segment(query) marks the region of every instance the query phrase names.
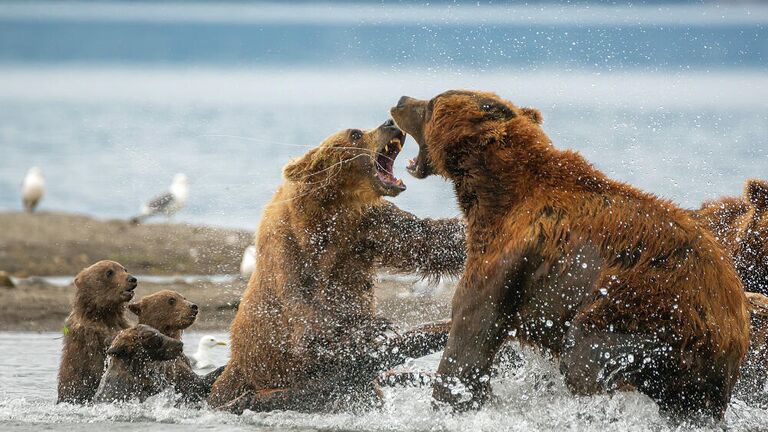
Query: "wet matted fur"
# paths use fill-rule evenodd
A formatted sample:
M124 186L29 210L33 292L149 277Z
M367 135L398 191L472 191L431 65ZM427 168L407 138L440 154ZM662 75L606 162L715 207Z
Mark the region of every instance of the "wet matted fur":
M381 349L387 350L389 323L376 314L373 289L376 269L387 268L402 272L415 272L428 277L459 274L465 258L463 224L457 219L420 219L384 200L382 196L396 196L405 186L391 174L392 163L406 137L389 121L378 128L367 131L352 129L338 132L284 168L285 180L265 209L256 235L257 263L231 328L231 358L224 372L214 385L209 400L210 405L234 411L281 408L305 411L332 411L378 403L378 393L374 381L380 369L386 369L390 361L375 360Z
M133 327L123 330L117 335L107 351L107 364L94 398L94 402L109 403L133 400L142 401L160 392L165 388L171 385L161 367L162 363L176 358L182 354L183 342L164 335L150 326L139 324Z
M189 301L179 293L171 290L162 290L144 297L139 301L128 305L129 310L137 315L139 324L143 324L153 327L165 335L181 341L183 332L194 323L198 315L199 308L196 304ZM183 402L199 402L206 399L213 383L223 370L223 366L203 376L197 374L193 369L190 361L184 354L171 360L161 362L157 365L163 372L167 381L171 383L176 393L180 395Z
M403 97L391 112L398 125L420 143L419 156L409 170L419 178L435 173L452 181L467 223L467 264L453 300L451 335L438 370L444 380L434 386L434 397L458 408L476 407L486 400L490 389L487 378L495 351L508 335L557 355L568 387L579 395L634 387L656 400L664 411L675 416L722 419L749 342L749 317L742 285L728 257L714 238L677 206L607 177L575 152L556 149L542 129L539 111L521 108L489 92L449 91L427 101ZM456 380L467 390L454 391Z
M62 354L58 376L58 402L79 403L87 403L92 400L103 372L106 358L106 352L118 332L129 326L124 317L125 304L132 298L137 284L136 278L129 274L123 266L113 261L100 261L79 272L74 281L75 291L72 311L65 323Z

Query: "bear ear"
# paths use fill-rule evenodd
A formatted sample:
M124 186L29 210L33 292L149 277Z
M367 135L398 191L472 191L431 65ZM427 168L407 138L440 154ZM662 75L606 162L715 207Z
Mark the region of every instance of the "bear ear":
M749 202L755 209L757 213L763 213L768 207L768 182L760 180L753 179L746 181L745 194Z
M483 98L478 101L481 109L484 114L483 120L505 120L510 119L516 116L516 113L510 108L504 104L496 100L488 98Z
M521 110L524 115L528 117L534 122L540 125L543 121L543 117L541 113L538 109L532 108L525 107L521 108Z
M317 172L319 163L317 160L319 158L318 154L320 149L316 148L311 150L303 156L288 163L283 170L283 174L286 179L292 181L300 181L307 180L307 178Z
M125 346L121 344L122 345L110 346L106 353L111 356L120 357L125 357L129 355L128 351Z
M128 305L128 309L133 313L138 316L140 315L141 311L141 304L139 303L131 303L129 304Z

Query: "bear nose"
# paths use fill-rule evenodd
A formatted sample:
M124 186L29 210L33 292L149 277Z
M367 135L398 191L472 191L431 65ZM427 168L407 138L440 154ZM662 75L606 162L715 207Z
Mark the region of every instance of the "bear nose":
M137 283L137 278L132 276L131 275L128 279L128 282L131 283Z
M198 305L194 304L193 305L192 303L191 308L193 311L198 311Z
M406 105L412 98L411 98L407 96L403 96L398 100L397 107L402 107Z
M383 126L388 127L394 126L394 120L390 119L389 119L384 122Z

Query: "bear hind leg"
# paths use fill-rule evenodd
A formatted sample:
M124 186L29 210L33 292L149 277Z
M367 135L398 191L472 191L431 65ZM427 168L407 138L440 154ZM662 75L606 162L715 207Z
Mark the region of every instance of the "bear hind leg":
M577 326L573 328L566 334L564 347L560 361L560 369L570 390L576 394L589 395L620 390L638 390L647 395L658 404L663 415L673 420L698 421L709 419L721 420L724 416L736 375L731 368L721 366L713 359L698 355L682 358L679 350L651 336L594 330L587 332Z

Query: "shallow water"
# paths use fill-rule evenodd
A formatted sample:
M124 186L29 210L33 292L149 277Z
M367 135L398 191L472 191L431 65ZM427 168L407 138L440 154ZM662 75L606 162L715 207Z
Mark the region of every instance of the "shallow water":
M217 431L257 430L262 431L325 430L414 431L467 431L594 430L604 429L638 431L694 430L689 427L672 427L661 418L654 403L638 393L620 393L612 396L574 397L567 392L556 368L551 362L530 351L521 351L524 361L519 369L511 369L493 380L495 399L478 412L455 415L432 409L429 388L386 388L384 406L381 410L344 414L303 414L291 412L257 413L247 412L242 417L213 411L174 407L172 394L161 394L142 403L81 407L55 404L56 376L60 346L60 335L56 333L5 333L0 335L0 396L0 429L18 431L59 430L94 431L106 428L117 431L132 430L158 431L195 429ZM768 429L768 412L747 406L739 401L734 401L728 411L725 426L732 430L742 431ZM405 365L407 369L429 371L435 369L439 358L438 353ZM196 331L185 334L185 350L190 352L202 335ZM227 349L213 350L214 359L220 363L226 362ZM212 333L217 337L226 338L225 334ZM706 429L719 430L715 425Z

